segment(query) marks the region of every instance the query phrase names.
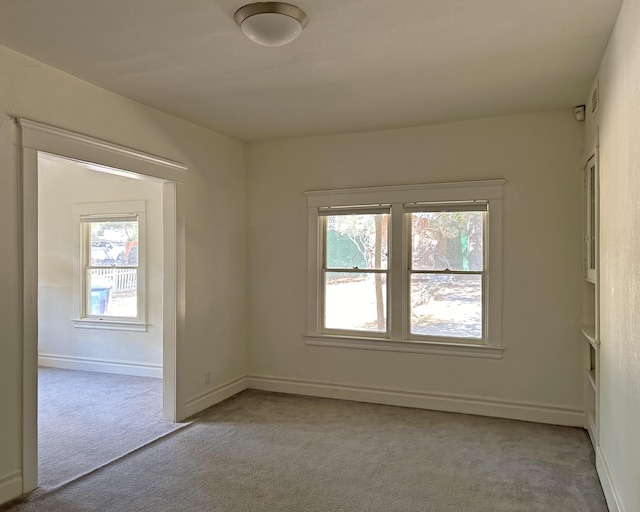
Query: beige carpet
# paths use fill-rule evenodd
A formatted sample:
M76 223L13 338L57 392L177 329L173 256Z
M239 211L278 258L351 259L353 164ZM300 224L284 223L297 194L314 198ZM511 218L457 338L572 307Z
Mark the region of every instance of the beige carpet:
M28 501L16 504L10 511L200 511L239 512L265 511L316 512L327 511L398 512L427 511L440 512L601 512L607 510L593 464L593 454L585 432L581 429L361 403L247 391L200 414L192 424L108 466L54 492L33 495Z
M183 426L165 422L162 418L162 379L41 367L38 373L38 481L42 488L49 489L63 484L114 460Z

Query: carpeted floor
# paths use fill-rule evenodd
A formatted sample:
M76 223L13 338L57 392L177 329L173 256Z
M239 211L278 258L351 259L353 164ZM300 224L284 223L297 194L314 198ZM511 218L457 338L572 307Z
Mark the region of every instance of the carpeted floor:
M39 459L38 477L40 486L44 489L50 489L78 477L183 426L162 421L162 379L39 367L38 443Z
M593 454L585 432L581 429L387 406L250 391L246 391L198 415L191 425L54 492L34 494L8 511L102 511L331 512L335 511L390 512L602 512L607 510L593 464Z

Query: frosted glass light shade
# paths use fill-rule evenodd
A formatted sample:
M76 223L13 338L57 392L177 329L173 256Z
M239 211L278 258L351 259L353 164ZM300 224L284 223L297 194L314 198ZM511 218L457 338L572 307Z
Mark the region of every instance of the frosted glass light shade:
M281 46L289 43L298 37L309 20L305 13L294 5L277 2L262 2L246 5L237 10L234 17L244 34L253 41L259 44L272 47Z
M302 25L295 19L285 15L274 13L264 13L252 16L246 19L241 25L241 29L246 36L253 41L259 44L272 47L285 45L297 38L302 33Z

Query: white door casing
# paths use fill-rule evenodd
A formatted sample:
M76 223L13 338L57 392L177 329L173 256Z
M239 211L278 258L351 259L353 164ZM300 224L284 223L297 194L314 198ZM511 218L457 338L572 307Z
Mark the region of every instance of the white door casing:
M179 379L177 374L178 342L183 338L185 330L185 237L184 233L185 209L184 179L187 167L182 164L159 157L58 128L23 119L17 119L21 131L23 206L22 232L23 288L23 452L23 494L37 488L37 416L38 302L38 153L42 152L120 170L121 174L159 181L163 184L163 332L163 416L166 421L176 422L184 418L183 406L179 400Z

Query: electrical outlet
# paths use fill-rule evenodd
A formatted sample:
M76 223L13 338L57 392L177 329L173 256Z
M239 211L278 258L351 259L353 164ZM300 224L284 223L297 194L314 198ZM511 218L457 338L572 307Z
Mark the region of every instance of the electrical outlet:
M210 382L210 372L208 371L206 371L204 375L205 384L209 384Z

